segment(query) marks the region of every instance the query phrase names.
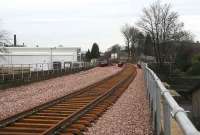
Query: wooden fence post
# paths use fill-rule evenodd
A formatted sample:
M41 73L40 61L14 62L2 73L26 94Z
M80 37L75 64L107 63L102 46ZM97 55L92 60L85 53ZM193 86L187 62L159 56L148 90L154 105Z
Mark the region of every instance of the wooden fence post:
M37 74L37 81L38 79L38 64L36 64L36 68Z
M4 66L2 64L2 77L4 83Z
M29 76L30 81L32 76L31 71L32 73L31 68L31 64L29 64L29 71L30 73Z
M21 69L22 81L24 79L23 68L21 63Z
M13 81L15 78L15 76L13 64L12 65L12 73Z

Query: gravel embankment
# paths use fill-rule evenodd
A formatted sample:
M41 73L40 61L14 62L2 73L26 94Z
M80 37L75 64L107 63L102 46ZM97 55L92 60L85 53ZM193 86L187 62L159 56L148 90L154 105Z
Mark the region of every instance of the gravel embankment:
M99 118L96 123L94 123L92 127L89 127L87 132L84 133L87 135L152 135L152 133L150 123L150 113L148 107L148 101L146 98L146 94L144 88L145 88L144 84L143 73L141 70L138 70L138 73L134 81L132 82L128 88L117 101L108 111Z
M5 90L0 90L0 120L1 120L18 113L39 105L52 100L70 93L80 89L94 83L99 81L121 70L122 69L117 67L114 66L110 67L99 67L78 73L61 77L56 78L43 81L34 83L27 85L14 88L10 88Z

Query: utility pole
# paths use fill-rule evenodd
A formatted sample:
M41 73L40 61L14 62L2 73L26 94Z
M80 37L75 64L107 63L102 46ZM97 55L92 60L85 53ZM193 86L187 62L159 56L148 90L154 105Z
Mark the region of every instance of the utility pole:
M15 35L14 33L14 47L18 46L17 45L16 33Z
M51 67L53 69L52 56L52 50L53 48L51 46L50 51L50 55Z

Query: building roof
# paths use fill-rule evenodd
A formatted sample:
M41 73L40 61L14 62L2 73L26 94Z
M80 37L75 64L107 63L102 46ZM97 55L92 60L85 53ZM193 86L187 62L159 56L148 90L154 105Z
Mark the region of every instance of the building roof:
M6 47L0 46L0 48L4 48L7 49L5 48L10 49L37 49L35 48L42 49L46 49L57 48L70 49L80 49L80 47Z
M2 49L2 51L0 53L0 55L51 55L49 54L58 55L72 55L76 53L79 53L81 49L77 47L52 47L54 48L50 47L0 47L0 49Z

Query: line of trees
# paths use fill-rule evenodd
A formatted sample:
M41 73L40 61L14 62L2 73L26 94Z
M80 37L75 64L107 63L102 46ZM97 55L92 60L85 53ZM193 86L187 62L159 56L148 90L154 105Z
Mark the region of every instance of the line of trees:
M5 30L1 29L0 30L0 44L6 44L10 43L9 34L9 32ZM1 23L1 19L0 21ZM1 51L1 50L0 49L0 51Z
M136 61L137 61L137 56L138 56L142 53L147 55L151 55L155 57L158 67L162 67L162 65L166 59L169 59L169 57L174 57L175 53L174 51L177 50L172 46L168 46L169 41L170 42L175 42L179 41L180 42L182 41L193 42L193 35L189 32L185 30L184 29L184 23L179 20L179 16L177 12L173 11L170 5L171 4L164 4L159 1L156 1L148 7L143 9L142 14L140 18L137 22L135 26L131 26L127 24L122 27L121 31L125 40L125 41L127 48L129 59Z
M7 31L3 30L0 30L0 45L6 44L10 43L10 41L8 37L8 35L9 35ZM3 48L0 48L0 52L7 52L7 49ZM0 60L3 58L5 58L1 56L3 55L0 55Z
M100 53L98 44L97 43L93 43L91 50L90 52L89 48L87 52L86 51L86 56L85 56L87 61L90 61L92 59L96 59L100 57Z
M125 39L126 45L127 45L128 59L133 58L131 59L136 58L136 49L138 42L140 42L144 40L144 36L142 32L140 31L139 30L139 29L134 26L131 26L127 24L123 27L122 27L121 31Z
M1 30L0 33L0 43L10 43L9 39L8 38L8 32L4 31L6 30Z

